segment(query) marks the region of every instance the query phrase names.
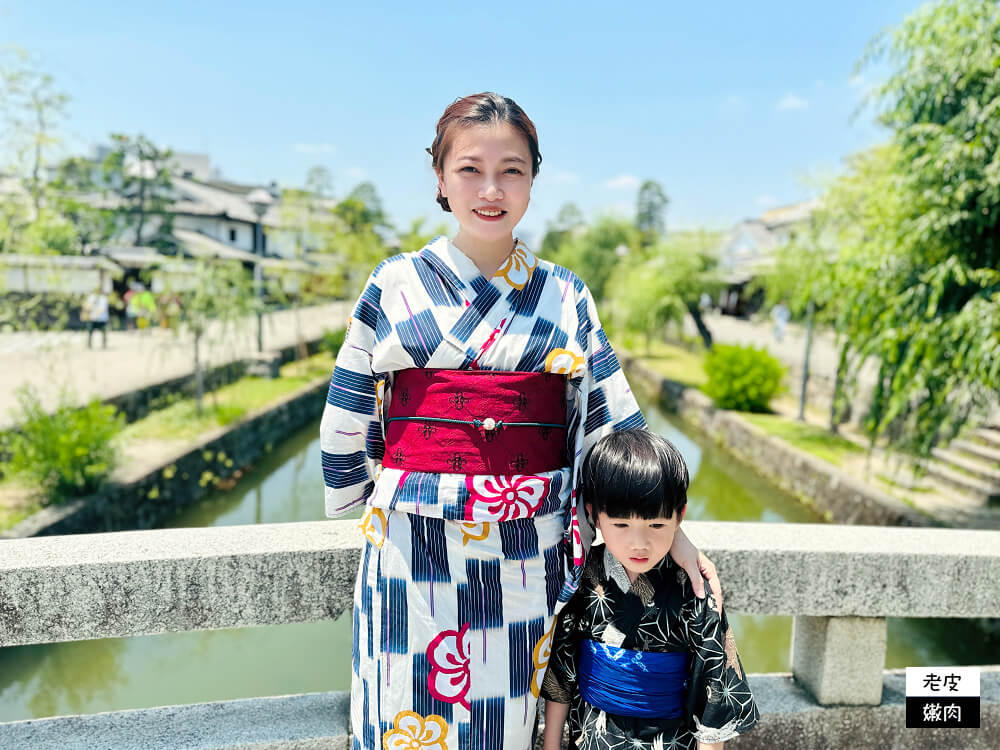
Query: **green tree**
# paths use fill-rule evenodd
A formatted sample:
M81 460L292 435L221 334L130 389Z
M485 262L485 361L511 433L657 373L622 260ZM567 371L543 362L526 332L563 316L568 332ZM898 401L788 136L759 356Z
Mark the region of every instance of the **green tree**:
M306 190L318 199L323 199L328 197L332 194L333 188L333 179L330 170L324 166L320 165L315 165L307 171L306 178Z
M648 350L652 335L662 331L668 322L681 323L686 313L691 315L706 348L712 348L712 336L701 316L699 301L703 292L714 296L721 284L716 273L716 261L712 251L718 240L718 234L701 231L691 232L676 232L655 246L625 257L615 271L615 279L607 287L613 291L611 302L630 331L644 333Z
M112 213L96 204L100 188L94 178L95 167L92 161L78 157L72 157L64 160L59 164L54 178L49 184L48 199L54 211L72 223L76 230L80 252L86 252L107 242L113 235L115 223Z
M644 245L653 245L666 231L666 213L669 203L669 199L660 184L653 180L646 180L639 189L637 201L636 225L642 235Z
M78 254L80 250L80 238L76 226L67 218L48 208L43 208L22 232L17 252L35 255L51 254L72 255Z
M229 335L256 310L256 300L249 276L240 264L219 261L213 262L200 261L195 275L196 283L195 288L184 293L182 303L183 324L192 335L196 390L196 412L201 415L204 390L204 363L202 357L202 347L210 330L214 335L213 341L222 341Z
M23 233L30 223L31 219L31 207L26 195L13 193L4 196L0 203L0 252L7 253L17 253Z
M563 205L554 221L547 222L546 233L540 246L540 253L543 257L550 258L557 257L564 243L575 233L581 230L585 226L584 216L576 204L571 202Z
M57 126L65 117L69 97L57 88L52 76L39 69L36 64L23 50L12 49L0 61L0 99L3 103L3 110L15 156L14 160L24 178L24 183L30 196L35 216L41 213L46 182L44 174L49 152L58 145Z
M619 246L624 246L634 252L639 248L640 240L638 231L632 222L614 217L601 217L584 231L573 233L559 248L557 253L551 257L552 261L566 267L579 275L588 286L596 301L603 301L608 291L608 283L620 259L616 251Z
M169 149L161 149L141 134L134 137L122 134L111 134L113 149L105 159L102 165L104 179L118 199L114 212L116 229L137 245L149 245L168 248L174 244L172 233L172 215L169 210L173 201L172 186L169 167L172 153Z
M372 183L367 181L358 184L337 207L335 211L348 225L352 231L358 231L365 228L376 229L391 229L391 225L384 211L381 199Z
M972 415L983 414L1000 389L1000 152L1000 5L986 0L950 0L920 7L896 30L875 42L865 63L884 62L891 72L874 97L881 107L880 121L892 131L891 143L858 155L827 195L819 221L821 229L836 238L839 256L825 282L830 286L831 315L844 342L838 371L849 394L856 391L858 365L870 356L878 363L878 375L865 425L873 442L883 436L890 446L926 455L937 442L950 439Z
M424 231L424 225L427 221L425 217L419 217L412 220L409 227L406 232L401 233L398 237L400 250L405 252L414 251L420 251L432 238L448 233L448 227L445 223L440 223L429 231Z

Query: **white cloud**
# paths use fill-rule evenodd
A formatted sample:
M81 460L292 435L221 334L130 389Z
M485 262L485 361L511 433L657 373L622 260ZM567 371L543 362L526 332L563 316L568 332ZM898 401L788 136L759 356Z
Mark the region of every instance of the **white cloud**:
M761 194L756 197L755 201L758 206L762 208L769 208L777 204L777 199L769 194Z
M745 97L737 94L732 94L725 97L719 105L719 111L721 115L732 116L741 115L745 114L748 108L748 103Z
M629 174L624 174L606 181L603 185L607 188L617 190L637 189L640 184L639 178Z
M865 88L867 84L864 74L858 73L851 76L848 80L848 86L851 88L858 89Z
M343 170L343 173L345 177L351 180L363 180L368 176L366 171L362 168L358 167L350 167Z
M335 147L329 143L297 143L293 145L293 150L298 153L311 155L330 154L334 153Z
M799 97L792 93L788 93L778 102L777 107L778 110L793 110L806 109L808 106L808 101Z

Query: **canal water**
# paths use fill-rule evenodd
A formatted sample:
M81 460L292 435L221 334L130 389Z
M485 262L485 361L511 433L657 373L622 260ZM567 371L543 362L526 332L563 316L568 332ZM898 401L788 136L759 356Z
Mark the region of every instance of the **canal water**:
M273 695L350 689L350 613L337 621L6 648L0 650L0 721ZM270 454L233 489L215 493L174 519L171 527L213 526L322 520L323 512L318 422L301 431ZM820 522L818 517L708 440L646 405L649 426L677 444L687 460L692 479L687 519L776 522ZM887 667L987 664L997 662L997 645L985 643L981 633L964 620L889 620ZM732 615L731 619L745 668L750 672L788 671L791 617Z

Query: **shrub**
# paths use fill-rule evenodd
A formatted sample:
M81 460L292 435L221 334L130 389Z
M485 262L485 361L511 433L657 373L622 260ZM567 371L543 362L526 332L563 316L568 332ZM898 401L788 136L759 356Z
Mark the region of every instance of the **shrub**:
M330 352L335 357L336 357L346 337L346 328L343 328L333 331L328 330L324 331L321 341L320 348L321 350Z
M754 347L717 344L705 355L704 367L709 380L702 390L713 399L718 408L755 412L767 411L771 399L783 390L781 382L785 372L784 366L767 352L766 348L758 349Z
M95 399L82 408L75 407L65 392L56 411L51 414L46 412L37 393L31 386L25 385L17 390L18 405L14 415L21 427L7 438L10 454L9 471L20 474L39 484L51 502L94 491L115 467L117 456L117 446L114 439L125 426L124 416Z

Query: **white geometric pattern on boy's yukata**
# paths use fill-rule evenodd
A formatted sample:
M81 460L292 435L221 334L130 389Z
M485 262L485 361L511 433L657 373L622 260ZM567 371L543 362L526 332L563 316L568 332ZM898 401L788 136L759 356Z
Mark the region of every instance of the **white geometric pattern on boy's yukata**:
M576 589L590 535L578 523L582 500L574 491L582 458L601 437L616 429L646 426L598 318L589 290L574 273L536 257L520 242L492 279L485 279L470 259L442 236L419 251L387 259L372 272L356 305L332 377L320 431L327 515L334 516L367 505L360 527L366 539L355 589L352 700L354 748L396 750L413 747L447 750L526 749L534 727L536 701L548 659L554 615ZM568 465L536 475L479 476L384 469L384 416L393 397L393 374L408 367L557 373L566 376Z

